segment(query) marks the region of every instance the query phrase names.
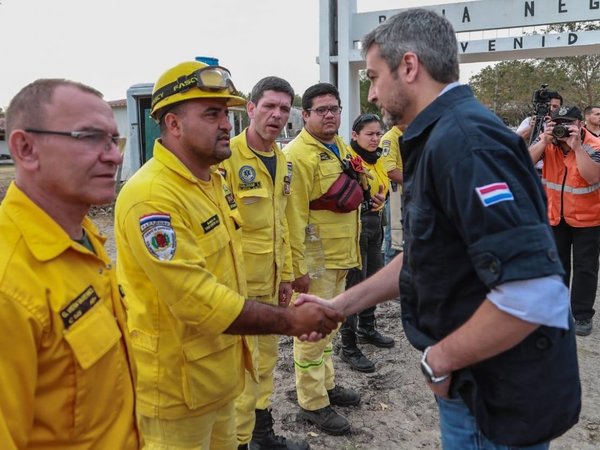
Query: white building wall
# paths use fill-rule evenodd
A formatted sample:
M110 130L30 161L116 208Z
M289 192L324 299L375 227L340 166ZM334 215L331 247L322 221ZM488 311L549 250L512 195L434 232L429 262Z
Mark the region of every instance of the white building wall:
M0 155L8 155L10 154L8 148L7 142L4 140L0 140Z

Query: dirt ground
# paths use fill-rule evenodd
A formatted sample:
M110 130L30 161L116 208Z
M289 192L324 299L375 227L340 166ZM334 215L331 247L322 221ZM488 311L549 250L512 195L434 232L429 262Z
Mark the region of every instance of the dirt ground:
M353 423L351 433L345 436L330 436L321 432L313 426L296 419L297 410L291 338L282 337L280 356L275 373L276 385L272 400L276 431L286 436L306 439L314 450L334 449L339 450L362 449L375 450L441 449L438 430L437 411L433 397L426 387L419 369L419 353L409 345L401 330L399 305L393 301L379 306L377 311L378 327L381 332L395 337L396 345L393 349L379 349L370 345L362 345L364 354L376 363L376 371L370 375L351 370L337 355L333 355L337 384L357 390L362 396L361 406L337 409ZM590 450L600 448L600 331L600 322L589 337L577 337L579 361L583 393L583 406L579 423L566 434L553 442L551 448L555 450ZM107 248L113 259L115 254L111 208L95 208L94 221L108 237ZM4 194L7 182L12 178L12 169L0 165L0 200ZM339 347L339 338L335 338L334 347Z
M0 202L2 198L3 199L7 188L9 184L14 178L14 166L11 164L4 163L0 165Z
M361 406L336 409L352 423L351 434L344 436L332 436L322 433L315 427L296 418L297 410L291 337L282 337L280 341L280 355L275 374L275 390L272 400L276 432L288 437L302 438L308 441L314 450L348 450L352 449L387 450L441 449L438 429L437 410L432 394L426 387L419 367L420 353L410 346L401 329L399 303L388 302L379 306L377 310L377 326L380 331L395 338L396 346L391 349L379 349L371 345L361 345L362 350L376 365L376 371L370 375L351 370L338 356L336 351L333 356L337 383L360 392L362 396ZM590 336L577 338L583 395L583 406L579 423L566 434L553 442L551 449L556 450L595 450L600 448L600 339L600 323ZM96 223L109 237L107 244L110 254L115 255L112 233L112 214L101 212L94 219ZM339 348L339 335L334 342L334 349Z

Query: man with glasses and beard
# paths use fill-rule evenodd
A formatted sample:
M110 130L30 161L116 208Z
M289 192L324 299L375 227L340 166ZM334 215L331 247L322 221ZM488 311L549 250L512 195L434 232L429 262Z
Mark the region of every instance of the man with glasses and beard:
M316 202L328 191L341 175L343 162L347 162L348 150L346 145L338 134L341 110L339 93L336 87L327 83L319 83L308 88L302 96L303 117L305 126L298 136L283 149L292 168L291 185L291 194L288 201L287 212L294 276L293 289L303 294L307 292L330 299L344 290L348 270L360 266L359 245L359 219L358 208L348 212L325 209ZM331 358L333 333L319 342L305 342L294 339L294 359L297 391L301 417L316 425L324 432L335 435L346 434L350 429L350 423L331 406L354 406L359 404L361 398L358 393L335 384L335 376ZM305 238L308 225L318 235L324 254L324 265L321 275L311 279L308 269Z

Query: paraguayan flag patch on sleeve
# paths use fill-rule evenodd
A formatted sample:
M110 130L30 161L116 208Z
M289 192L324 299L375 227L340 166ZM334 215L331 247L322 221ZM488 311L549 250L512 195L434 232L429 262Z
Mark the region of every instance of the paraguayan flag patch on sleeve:
M514 197L508 185L504 182L498 182L478 187L475 188L476 192L484 206L488 207L497 203L505 201L514 201Z
M140 227L145 244L150 253L156 258L160 260L172 260L176 249L176 237L174 229L172 227L170 214L157 212L139 217Z

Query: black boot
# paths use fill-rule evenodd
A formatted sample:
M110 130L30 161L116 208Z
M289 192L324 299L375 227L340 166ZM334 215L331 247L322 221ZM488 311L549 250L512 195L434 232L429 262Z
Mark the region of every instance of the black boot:
M342 343L340 357L343 361L349 364L353 369L361 372L370 373L375 371L375 364L365 356L357 346L356 341L355 325L357 319L355 314L347 317L340 329L341 343Z
M251 441L249 445L249 450L309 450L310 446L307 442L302 440L298 441L294 441L281 436L275 435L273 428L273 420L270 409L255 409L256 419Z
M375 327L375 307L363 311L359 315L359 320L356 334L359 343L368 343L381 348L392 348L395 344L394 339L388 336L384 336L377 331Z

